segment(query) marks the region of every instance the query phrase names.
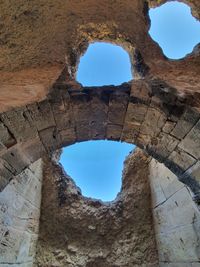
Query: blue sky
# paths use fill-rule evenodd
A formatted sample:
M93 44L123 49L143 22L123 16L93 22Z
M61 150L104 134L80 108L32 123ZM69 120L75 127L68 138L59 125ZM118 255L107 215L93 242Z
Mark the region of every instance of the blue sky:
M85 55L80 59L79 70L77 74L77 80L85 86L89 86L114 85L118 85L122 83L127 81L132 80L131 67L130 59L128 54L122 47L108 43L103 43L97 42L90 45Z
M166 56L171 59L178 59L183 58L186 54L191 53L195 45L200 42L200 22L194 18L191 14L190 7L185 4L176 2L169 2L157 8L151 9L149 13L151 21L151 27L149 32L152 38L157 42L158 42Z
M89 141L85 142L77 143L64 149L63 153L61 157L61 162L65 169L68 174L74 179L76 183L81 189L84 196L93 197L107 201L113 200L116 196L116 194L120 191L121 185L121 181L123 166L123 162L125 158L133 149L133 145L112 141Z
M74 145L64 148L60 161L69 175L73 178L76 183L81 189L84 196L96 198L105 201L112 201L120 190L123 165L124 159L135 146L124 143L105 141L90 141L88 142L78 143ZM182 3L174 2L170 2L158 8L150 10L151 25L150 32L153 39L159 43L165 55L170 58L177 59L184 57L188 53L192 52L193 48L200 40L200 23L192 17L188 6ZM110 44L98 42L90 45L85 55L81 58L77 78L84 86L96 86L112 84L117 85L132 79L131 69L129 57L125 50L118 46Z

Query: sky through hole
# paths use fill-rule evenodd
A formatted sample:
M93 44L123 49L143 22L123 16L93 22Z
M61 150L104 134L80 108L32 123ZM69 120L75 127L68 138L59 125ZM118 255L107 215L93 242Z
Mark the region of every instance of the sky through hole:
M125 158L135 146L129 144L109 141L90 141L88 142L78 143L74 145L64 148L60 161L69 175L74 179L76 183L81 189L84 196L96 198L105 201L109 201L115 198L121 187L121 177L123 166L123 162ZM150 33L153 39L158 42L166 56L173 59L178 59L183 57L192 51L193 47L200 41L200 23L192 17L189 7L183 3L177 2L171 2L150 10L151 26ZM77 80L85 86L119 85L132 79L130 59L126 51L120 47L111 44L98 42L90 45L86 53L81 59L77 76Z

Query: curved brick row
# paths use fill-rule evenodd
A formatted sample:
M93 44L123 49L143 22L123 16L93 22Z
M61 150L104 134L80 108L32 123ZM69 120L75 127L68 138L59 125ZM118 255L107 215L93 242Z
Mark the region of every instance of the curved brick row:
M1 114L0 131L0 153L1 158L0 165L0 186L2 190L14 176L19 174L29 165L47 153L50 155L56 150L65 146L81 141L106 139L133 143L146 151L156 159L163 163L179 177L179 179L190 187L194 193L196 201L199 201L200 183L199 185L200 173L199 164L200 152L200 115L198 111L192 108L187 105L187 99L182 99L178 98L171 88L159 81L150 82L143 80L138 80L130 84L126 83L119 86L89 87L81 88L77 86L72 87L68 84L55 84L54 89L46 100L9 111Z

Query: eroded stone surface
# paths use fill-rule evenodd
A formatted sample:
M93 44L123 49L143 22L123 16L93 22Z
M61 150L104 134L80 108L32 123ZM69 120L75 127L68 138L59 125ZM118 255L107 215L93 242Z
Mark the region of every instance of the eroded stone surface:
M67 266L71 267L79 266L90 267L95 266L104 267L133 267L140 266L149 267L158 266L156 249L151 212L151 202L148 178L148 157L138 151L126 160L123 179L122 191L117 197L115 201L107 204L100 201L83 197L73 181L63 171L61 167L49 162L46 165L44 180L41 222L40 225L40 234L37 255L37 266Z
M38 236L40 211L42 179L42 161L39 160L27 168L12 181L9 184L0 194L0 266L13 266L31 267L35 258L36 246Z
M199 69L199 49L197 46L191 55L182 60L173 61L166 58L159 47L150 37L148 33L150 22L148 15L148 5L153 6L159 5L167 1L146 0L100 1L83 0L85 1L69 0L67 2L48 0L35 0L30 2L18 1L17 4L10 1L0 1L1 19L0 60L0 84L1 112L11 108L42 100L46 97L55 81L64 69L64 74L61 79L70 80L74 80L80 57L85 51L89 43L97 40L115 43L124 47L129 53L134 71L135 78L159 79L167 83L177 91L177 94L189 94L192 98L195 93L195 99L199 106L199 90L200 86ZM192 6L193 13L198 19L200 12L198 0L183 1Z

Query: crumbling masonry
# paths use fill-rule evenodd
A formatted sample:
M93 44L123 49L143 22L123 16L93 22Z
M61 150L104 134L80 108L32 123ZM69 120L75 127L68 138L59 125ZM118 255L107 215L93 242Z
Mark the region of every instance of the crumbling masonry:
M170 60L165 57L157 43L152 40L148 33L150 25L148 10L168 1L123 0L109 1L76 0L56 1L50 0L16 1L0 1L0 173L0 266L41 267L155 267L200 267L200 160L200 52L198 44L191 54L180 60ZM71 178L65 173L55 158L55 152L65 146L81 141L105 139L133 143L139 148L127 158L124 165L122 189L115 201L108 203L83 197ZM119 86L84 87L75 80L80 57L86 50L90 42L99 40L120 45L129 53L134 74L134 80ZM200 18L200 0L183 1L190 6L194 17Z

